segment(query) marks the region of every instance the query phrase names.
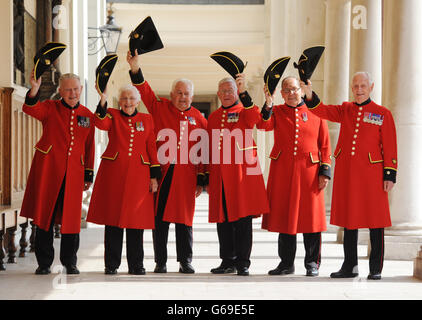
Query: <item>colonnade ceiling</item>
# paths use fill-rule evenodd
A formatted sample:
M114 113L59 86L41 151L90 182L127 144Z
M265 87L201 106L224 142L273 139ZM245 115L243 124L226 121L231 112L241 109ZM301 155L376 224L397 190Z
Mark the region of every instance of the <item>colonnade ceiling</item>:
M219 51L229 51L235 54L247 64L245 71L248 79L263 75L265 32L264 6L256 5L226 5L222 6L216 5L211 6L197 5L150 5L117 3L113 5L116 23L122 27L123 31L118 51L119 61L111 78L116 88L129 82L127 57L129 33L146 17L151 16L164 44L163 49L142 55L142 69L145 77L151 84L157 94L168 95L174 78L190 78L195 83L195 95L208 95L216 93L218 80L229 75L209 57L213 53Z

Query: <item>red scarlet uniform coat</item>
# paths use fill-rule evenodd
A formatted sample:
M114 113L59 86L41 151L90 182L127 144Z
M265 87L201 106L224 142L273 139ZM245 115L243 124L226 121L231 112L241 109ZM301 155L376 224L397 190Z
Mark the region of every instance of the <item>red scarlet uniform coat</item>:
M47 100L43 102L36 101L34 105L24 104L22 108L24 112L42 122L43 130L41 138L35 146L35 152L30 171L21 210L21 216L33 219L35 224L40 228L47 231L50 225L53 212L63 181L65 186L62 212L56 212L56 223L61 224L61 234L74 234L80 232L82 197L84 185L84 171L90 173L92 179L95 152L94 137L95 128L93 122L93 113L81 104L73 108L67 106L61 101Z
M324 191L319 189L319 178L321 165L329 168L331 164L330 155L331 150L327 123L311 113L303 102L295 108L284 105L274 106L272 116L266 120L262 119L257 126L257 129L274 130L274 145L270 155L271 162L267 188L271 212L263 217L262 228L275 232L289 234L322 232L326 230L326 219L325 212Z
M95 117L95 126L101 130L108 131L109 143L101 158L102 159L95 182L87 218L89 222L122 228L137 229L154 229L154 195L149 191L150 183L150 166L159 166L157 158L156 141L152 117L148 114L139 113L129 116L116 109L109 109L103 119L97 113Z
M252 136L252 130L260 118L259 108L255 105L245 108L243 104L240 102L229 108L221 107L212 113L208 120L208 131L210 139L209 190L209 222L221 223L226 221L223 209L222 192L224 185L228 222L232 222L248 216L258 216L269 212L268 200L265 189L265 185L257 155L255 142ZM230 161L226 158L228 154L231 156ZM236 135L241 139L235 139Z
M388 198L388 194L383 189L383 180L390 180L394 182L397 169L397 148L395 124L391 113L388 109L369 100L361 106L351 102L345 102L341 105L325 105L319 101L318 97L314 94L312 101L305 101L312 112L322 118L341 124L339 137L334 156L336 160L333 187L331 218L331 224L351 229L366 228L382 228L391 226Z
M198 174L204 175L204 165L192 163L188 156L192 146L200 142L194 141L189 141L189 134L195 129L201 129L206 130L207 125L207 121L197 109L192 107L184 111L179 110L167 99L157 97L146 80L139 84L133 83L141 95L142 100L148 111L153 117L157 138L157 146L160 164L161 164L163 181L169 167L171 163L163 163L160 159L160 146L167 150L172 148L177 152L175 156L176 161L166 205L163 216L163 221L184 224L188 226L192 226L195 207L195 196ZM164 137L162 137L167 133L159 131L167 128L167 132L173 133L176 140L170 140ZM161 182L157 193L159 194L161 187Z

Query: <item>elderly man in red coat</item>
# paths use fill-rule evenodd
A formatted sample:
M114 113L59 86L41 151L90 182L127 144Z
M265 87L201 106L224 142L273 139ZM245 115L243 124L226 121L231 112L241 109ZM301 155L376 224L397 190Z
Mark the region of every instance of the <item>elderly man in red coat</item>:
M384 228L391 226L388 197L388 193L393 187L396 181L397 163L397 144L395 124L391 113L388 109L373 102L370 97L374 85L368 72L359 72L354 75L352 82L352 90L355 102L345 102L341 105L326 105L322 103L316 94L312 92L312 85L309 80L307 86L302 81L302 86L306 94L306 104L313 113L322 118L341 124L338 142L334 154L336 161L333 188L331 216L331 223L344 228L344 262L340 270L331 274L332 278L358 277L358 265L357 248L358 228L370 228L371 251L369 261L370 272L367 279L380 280L384 258Z
M157 143L158 155L161 166L163 178L160 182L156 204L156 221L153 235L156 267L154 272L159 273L167 272L166 264L167 260L167 245L169 224L175 222L177 260L180 264L179 273L194 273L194 269L191 264L193 240L192 226L195 207L195 197L200 195L203 189L205 172L203 164L189 160L190 151L197 142L189 140L189 133L196 129L206 130L207 122L199 110L191 106L193 98L193 83L187 79L179 79L174 82L170 95L171 99L157 97L147 81L145 81L140 67L140 57L137 52L133 57L129 51L126 58L130 66L130 74L133 85L137 88L141 95L142 100L153 119L157 137Z
M210 271L216 274L237 272L238 275L248 275L252 245L252 221L253 217L268 213L269 209L265 186L257 155L255 143L252 136L252 131L255 125L260 119L259 108L253 104L246 90L244 74L238 74L236 81L232 78L226 78L220 81L217 94L221 102L222 106L211 114L208 120L208 129L210 140L209 188L209 222L216 223L220 247L220 257L222 261L219 267L214 268Z
M326 221L324 195L324 190L331 176L330 143L327 122L309 112L302 98L302 93L298 79L294 77L287 77L282 82L281 94L286 104L273 106L273 98L265 87L266 104L262 109L262 119L256 128L268 131L274 130L274 136L275 142L270 155L271 163L267 187L270 206L270 213L263 218L262 228L279 233L278 250L281 261L274 270L269 271L269 275L281 275L294 273L294 262L296 251L296 233L303 233L304 243L306 252L304 261L307 276L317 276L321 258L321 232L326 231Z
M89 188L93 180L94 152L95 154L93 113L79 102L82 86L78 76L71 74L65 74L60 78L59 89L61 100L53 100L39 101L39 90L41 83L41 78L35 81L33 73L30 82L32 87L28 92L23 108L24 112L42 122L43 126L42 136L35 147L35 152L29 175L21 210L21 216L32 218L37 228L35 242L35 253L39 267L35 274L50 274L50 267L54 259L53 236L53 229L54 223L61 224L62 240L61 238L60 260L68 274L78 274L77 264L77 251L79 247L79 238L83 191Z

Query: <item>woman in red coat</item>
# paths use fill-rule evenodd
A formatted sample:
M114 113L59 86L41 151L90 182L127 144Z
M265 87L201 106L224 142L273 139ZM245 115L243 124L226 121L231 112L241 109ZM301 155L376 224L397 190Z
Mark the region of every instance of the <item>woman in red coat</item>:
M326 221L324 195L324 189L331 175L330 170L331 161L329 156L331 152L328 127L326 122L308 111L306 106L302 99L299 81L293 77L287 77L282 82L281 94L286 104L272 107L273 98L266 89L266 105L262 110L262 121L256 125L258 129L273 130L275 142L270 156L271 162L267 187L270 206L270 213L263 217L262 228L270 231L279 233L278 250L281 261L277 268L269 272L270 275L290 274L294 272L294 261L296 250L296 233L303 233L305 249L305 266L308 276L317 276L320 264L321 232L326 231Z
M127 260L130 274L146 274L143 265L143 229L154 229L154 201L153 192L157 191L158 184L157 179L160 173L160 167L157 160L156 139L153 122L151 116L147 114L139 113L136 108L140 101L140 94L134 86L127 86L120 89L119 100L120 110L114 109L107 109L106 95L101 93L101 100L96 112L95 126L101 130L108 131L109 144L103 154L95 183L88 213L87 221L99 224L105 225L105 274L116 274L121 261L121 257L123 237L123 229L126 229Z

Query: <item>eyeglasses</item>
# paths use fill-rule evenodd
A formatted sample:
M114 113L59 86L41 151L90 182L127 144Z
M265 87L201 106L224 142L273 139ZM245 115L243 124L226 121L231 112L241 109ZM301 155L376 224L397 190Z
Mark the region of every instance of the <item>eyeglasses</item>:
M294 94L298 92L301 88L299 87L297 88L293 88L289 89L289 88L282 89L282 92L286 94Z
M219 92L224 95L231 95L235 93L236 92L232 89L227 89L223 90L220 90Z

